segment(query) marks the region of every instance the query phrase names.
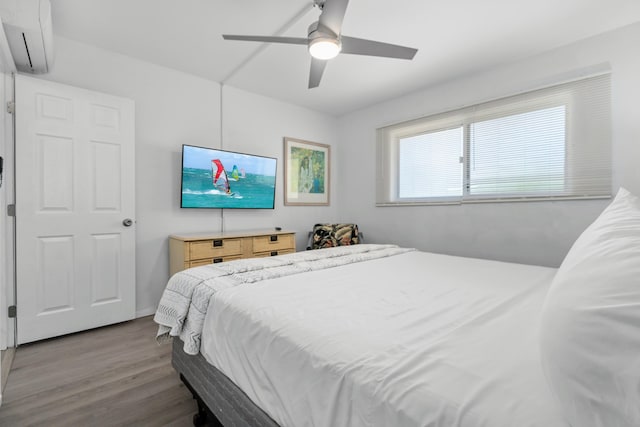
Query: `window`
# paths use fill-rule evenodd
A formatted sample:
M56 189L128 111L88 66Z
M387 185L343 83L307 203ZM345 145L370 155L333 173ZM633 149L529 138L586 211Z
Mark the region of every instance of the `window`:
M552 107L469 124L470 142L469 195L522 194L560 194L564 192L565 178L566 105Z
M462 139L463 135L462 127L457 127L452 129L436 131L399 139L399 184L398 197L402 199L410 199L430 197L439 197L462 196L462 165L461 161L463 149Z
M611 137L609 87L611 78L606 74L403 123L378 129L378 160L377 205L385 205L508 200L533 200L562 198L607 197L611 195Z

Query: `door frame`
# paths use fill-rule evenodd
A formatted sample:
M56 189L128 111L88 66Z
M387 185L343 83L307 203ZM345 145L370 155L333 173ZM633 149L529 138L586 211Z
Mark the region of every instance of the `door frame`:
M14 74L2 73L0 82L2 117L0 121L0 134L4 143L0 148L0 152L4 160L3 183L0 189L0 204L2 211L0 215L0 265L2 273L0 277L0 351L15 346L16 328L15 318L8 318L8 307L15 304L15 219L7 215L8 206L15 203L15 150L14 117L7 109L7 103L14 101Z

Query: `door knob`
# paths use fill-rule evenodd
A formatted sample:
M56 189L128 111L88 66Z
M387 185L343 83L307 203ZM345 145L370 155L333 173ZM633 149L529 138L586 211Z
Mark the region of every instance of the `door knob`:
M122 223L125 227L129 227L133 224L133 220L129 218L127 218L123 220Z

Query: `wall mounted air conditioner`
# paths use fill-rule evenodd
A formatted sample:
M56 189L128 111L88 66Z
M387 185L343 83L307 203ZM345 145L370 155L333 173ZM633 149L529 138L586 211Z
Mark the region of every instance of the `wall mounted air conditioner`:
M45 73L49 71L53 60L53 39L50 0L0 0L0 15L9 48L16 67L19 71L34 73Z

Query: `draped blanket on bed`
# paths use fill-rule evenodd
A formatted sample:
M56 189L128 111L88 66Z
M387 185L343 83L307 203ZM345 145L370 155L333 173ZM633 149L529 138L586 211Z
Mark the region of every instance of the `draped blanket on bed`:
M245 259L193 268L178 273L171 277L163 294L154 318L155 322L160 324L157 335L158 339L174 336L178 336L184 341L184 351L188 354L197 354L200 349L200 340L204 320L210 299L217 291L245 283L254 283L259 281L281 277L309 271L320 270L352 263L396 255L415 250L391 245L360 244L362 245L346 246L302 252L274 257Z

